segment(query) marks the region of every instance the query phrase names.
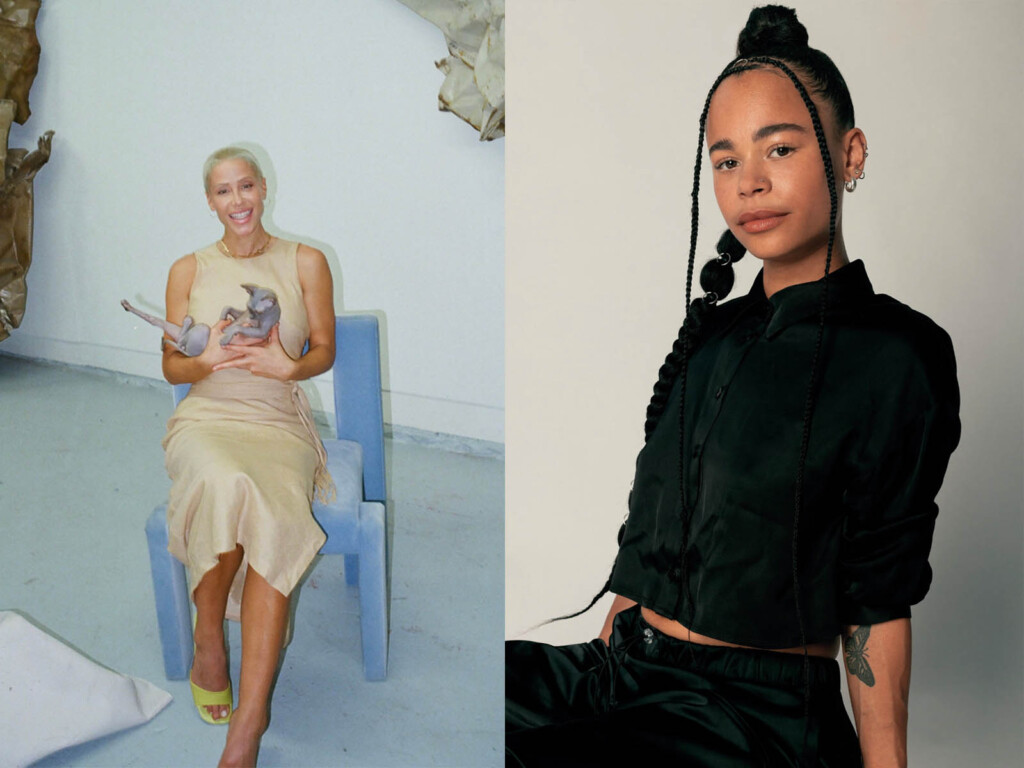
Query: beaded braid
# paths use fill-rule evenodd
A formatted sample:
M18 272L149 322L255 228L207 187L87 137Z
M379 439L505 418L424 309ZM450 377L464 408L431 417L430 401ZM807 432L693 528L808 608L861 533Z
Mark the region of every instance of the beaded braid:
M688 286L687 300L689 311L670 352L660 369L651 400L648 405L645 424L645 442L649 439L664 410L675 379L682 367L684 338L689 335L694 341L699 335L702 322L710 307L728 296L735 282L732 265L741 260L746 251L730 230L726 230L719 239L716 248L719 257L707 261L701 271L699 279L704 295L690 303Z
M681 534L679 560L681 583L675 611L677 615L681 612L683 596L690 598L688 567L690 510L687 498L685 458L683 446L685 431L685 403L688 363L693 341L710 306L721 297L715 291L708 291L712 296L701 297L691 303L690 299L698 229L700 176L707 117L713 95L722 82L731 75L754 67L737 66L740 60L734 60L722 71L709 90L699 120L699 129L691 199L691 230L688 254L685 296L687 315L680 330L679 338L682 342L677 362L671 361L680 381L678 474L679 480ZM670 379L663 396L659 397L657 387L648 408L648 413L646 438L650 437L665 407L672 384ZM719 246L730 247L729 239L735 242L730 253L743 253L742 247L730 232L720 237ZM724 281L720 277L717 288L724 289ZM732 271L730 266L728 273L731 290ZM734 256L730 256L729 262L737 260ZM710 270L721 273L725 270ZM663 369L669 365L668 359Z

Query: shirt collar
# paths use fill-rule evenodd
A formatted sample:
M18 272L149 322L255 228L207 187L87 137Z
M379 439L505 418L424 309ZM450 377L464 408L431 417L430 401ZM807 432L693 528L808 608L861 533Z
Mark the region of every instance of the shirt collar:
M771 315L766 334L770 339L789 326L818 313L823 278L816 281L789 286L776 292L770 298L766 298L763 286L763 268L756 277L748 295L756 304L768 304L771 308ZM838 309L859 303L875 294L862 261L857 260L829 273L828 281L828 306L829 314Z

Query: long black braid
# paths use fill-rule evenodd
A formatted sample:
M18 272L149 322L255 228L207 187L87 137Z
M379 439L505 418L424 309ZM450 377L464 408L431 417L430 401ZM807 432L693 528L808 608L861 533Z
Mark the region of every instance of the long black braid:
M685 425L685 399L689 356L708 309L728 292L733 281L731 265L736 259L735 253L742 257L744 251L735 238L727 231L719 241L720 259L723 263L723 269L702 269L701 277L715 275L715 285L702 286L708 293L691 303L691 290L698 232L700 176L707 116L712 98L722 81L739 71L734 60L722 71L709 90L701 112L691 198L691 229L688 255L685 294L687 313L677 338L679 353L676 360L675 344L660 372L652 399L648 406L645 427L645 441L649 440L664 410L676 375L680 378L679 429L679 450L678 461L681 535L679 557L681 583L675 614L680 615L684 593L693 605L690 593L688 568L690 512L686 480L686 463L684 449Z

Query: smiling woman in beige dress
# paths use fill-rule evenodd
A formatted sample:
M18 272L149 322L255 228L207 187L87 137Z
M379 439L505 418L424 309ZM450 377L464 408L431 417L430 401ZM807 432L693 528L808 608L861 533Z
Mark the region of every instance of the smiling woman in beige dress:
M309 405L297 382L329 370L335 355L332 275L322 251L268 235L261 222L268 186L256 158L244 148L228 147L211 154L203 169L207 201L224 228L222 239L178 260L170 269L166 294L167 320L180 325L186 314L213 328L204 352L189 358L167 343L163 356L163 372L169 383L193 385L169 422L164 443L167 469L172 481L168 514L171 552L188 567L190 592L196 608L195 653L190 679L198 713L209 724L230 724L220 766L255 766L261 737L268 725L268 702L285 635L290 594L326 538L311 514L312 495L331 492L324 450L312 422ZM242 306L246 298L243 282L275 291L282 317L264 342L220 344L227 320L217 321L224 306ZM242 621L242 651L238 704L234 710L225 643L224 618Z

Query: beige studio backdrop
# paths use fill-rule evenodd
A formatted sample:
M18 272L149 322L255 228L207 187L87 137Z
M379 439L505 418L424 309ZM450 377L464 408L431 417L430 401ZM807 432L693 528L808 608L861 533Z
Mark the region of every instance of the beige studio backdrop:
M507 22L509 128L506 162L506 636L561 643L591 640L602 625L609 597L581 618L528 631L535 623L584 607L609 574L643 431L644 413L657 372L682 320L690 193L699 112L710 83L733 55L736 37L753 5L744 2L684 3L673 0L509 0ZM951 334L958 358L963 434L938 500L940 509L931 560L935 573L931 594L915 611L910 753L925 765L1009 765L1021 755L1022 671L1022 330L1021 121L1023 5L1018 1L918 2L805 3L795 6L814 46L828 52L845 76L871 151L865 179L844 204L844 233L850 256L863 259L874 286L932 317ZM710 257L722 224L705 164L697 266ZM749 255L738 267L735 295L745 293L760 264Z

